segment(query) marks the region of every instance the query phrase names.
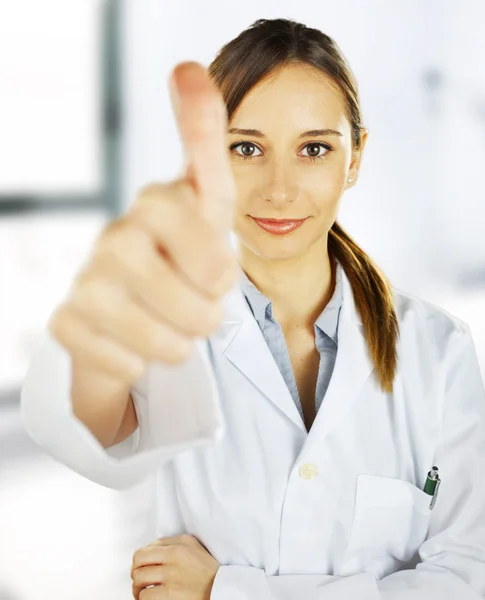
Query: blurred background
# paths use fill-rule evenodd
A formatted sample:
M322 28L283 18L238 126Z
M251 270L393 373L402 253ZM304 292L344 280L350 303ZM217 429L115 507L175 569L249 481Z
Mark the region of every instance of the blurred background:
M480 0L349 0L308 2L249 0L241 3L153 0L0 0L0 600L37 600L63 598L71 600L130 600L131 594L130 566L133 552L156 537L147 526L150 481L125 492L106 489L82 478L44 454L22 429L19 416L19 392L23 376L51 312L62 299L104 224L126 210L143 184L176 176L182 164L182 153L168 95L168 77L176 62L195 59L207 67L221 46L258 18L292 18L324 31L337 41L356 75L369 136L358 185L345 193L339 218L345 228L382 267L395 286L444 308L471 325L483 375L485 371L485 203L483 180L485 157L485 4Z

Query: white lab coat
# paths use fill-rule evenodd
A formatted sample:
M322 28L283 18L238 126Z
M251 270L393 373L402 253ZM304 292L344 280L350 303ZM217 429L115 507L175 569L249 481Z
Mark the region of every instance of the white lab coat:
M324 400L309 434L258 326L238 287L225 297L225 320L208 341L202 339L187 362L176 367L154 363L132 389L140 428L124 442L106 451L72 414L70 400L70 359L66 351L48 334L35 353L24 382L21 403L23 421L31 436L52 456L94 482L117 489L128 488L152 474L157 496L155 538L188 533L196 536L222 565L215 579L212 600L474 600L485 597L485 396L475 349L468 325L436 306L395 289L395 304L400 326L399 365L392 395L381 392L369 355L347 276L343 275L343 305L340 318L337 362ZM428 471L438 465L442 482L434 510L423 489Z

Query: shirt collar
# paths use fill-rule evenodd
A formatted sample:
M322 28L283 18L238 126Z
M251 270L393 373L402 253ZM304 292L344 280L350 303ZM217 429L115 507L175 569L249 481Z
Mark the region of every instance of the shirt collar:
M267 319L272 319L272 302L250 281L245 272L241 268L241 288L248 304L261 330L264 331L265 323Z
M330 300L317 319L314 326L324 333L337 343L337 336L339 316L343 298L342 273L342 267L338 261L336 261L336 280L334 292ZM243 293L250 308L262 331L264 331L266 321L272 319L272 303L249 279L241 268L241 275L240 282Z

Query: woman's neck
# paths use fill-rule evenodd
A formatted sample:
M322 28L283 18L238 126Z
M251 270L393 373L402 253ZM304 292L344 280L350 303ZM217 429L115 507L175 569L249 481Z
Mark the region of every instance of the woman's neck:
M272 303L273 316L285 331L289 331L299 328L313 329L315 321L332 297L335 286L335 264L330 261L326 238L310 248L306 254L291 260L270 261L262 259L250 251L240 243L238 249L240 266L253 283Z

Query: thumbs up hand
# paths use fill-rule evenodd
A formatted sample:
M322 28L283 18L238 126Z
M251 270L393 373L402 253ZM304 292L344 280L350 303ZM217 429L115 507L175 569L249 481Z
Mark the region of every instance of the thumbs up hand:
M133 383L145 372L149 361L156 360L172 364L184 361L190 353L196 336L206 337L217 328L223 316L221 300L236 282L238 270L237 259L229 244L229 233L233 224L236 193L227 146L227 114L222 96L203 66L193 62L183 62L174 67L171 80L174 111L184 150L185 164L181 176L172 181L151 184L142 189L126 214L108 224L95 243L91 257L76 278L67 299L52 316L49 326L53 334L78 361L88 363L104 375L126 385Z

